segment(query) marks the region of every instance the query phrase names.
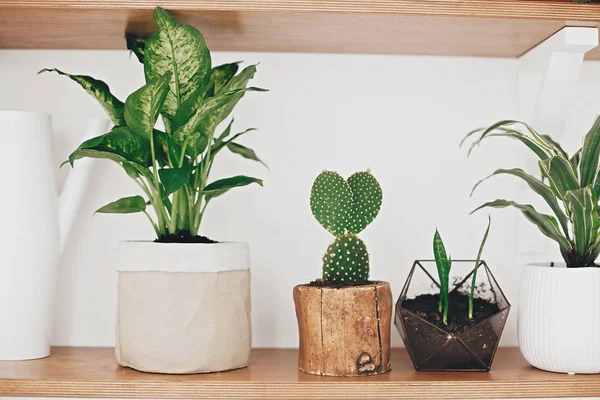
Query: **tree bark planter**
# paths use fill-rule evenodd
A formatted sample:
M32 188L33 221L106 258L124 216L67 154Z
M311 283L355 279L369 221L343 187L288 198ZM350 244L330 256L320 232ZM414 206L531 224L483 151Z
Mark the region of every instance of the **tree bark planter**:
M462 327L458 318L454 324L450 319L448 325L434 319L423 310L415 310L415 304L422 304L426 298L433 303L433 309L437 311L437 302L439 298L439 282L433 277L437 275L435 261L424 261L416 260L396 305L395 325L398 329L417 371L489 371L510 309L510 305L484 261L479 264L476 286L476 297L474 322L469 322L466 307L464 313L464 323ZM466 270L465 279L456 279L450 286L450 312L468 304L468 297L464 293L470 290L474 261L453 261L451 273L459 273ZM458 304L453 299L463 299Z
M526 360L536 368L554 372L571 373L600 373L600 268L566 268L564 263L554 263L552 268L549 264L534 264L525 266L522 277L519 302L518 325L518 336L520 349Z
M380 374L390 371L390 336L392 305L392 298L389 282L373 282L369 284L336 288L331 286L299 285L295 287L293 292L299 329L299 357L298 364L301 371L311 374L333 376L356 376Z
M116 357L120 365L147 372L182 374L225 371L247 366L251 345L249 248L246 243L184 244L167 244L148 242L123 242L120 248L120 266L118 282L117 329Z

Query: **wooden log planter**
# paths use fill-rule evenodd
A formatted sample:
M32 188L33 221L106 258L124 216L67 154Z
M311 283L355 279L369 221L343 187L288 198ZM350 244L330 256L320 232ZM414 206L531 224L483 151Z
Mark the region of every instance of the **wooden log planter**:
M385 373L390 370L390 333L392 309L392 298L389 282L372 282L368 284L338 288L331 286L301 285L296 286L293 291L299 330L299 353L298 364L301 371L316 375L339 376L359 376Z

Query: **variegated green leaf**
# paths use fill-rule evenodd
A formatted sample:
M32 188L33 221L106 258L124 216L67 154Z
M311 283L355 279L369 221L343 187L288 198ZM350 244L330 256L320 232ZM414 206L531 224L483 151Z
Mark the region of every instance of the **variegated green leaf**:
M146 206L146 202L143 197L139 196L133 196L131 197L126 197L110 203L98 209L95 213L108 213L125 214L136 213L145 211Z
M163 109L168 121L174 117L178 107L183 102L200 87L209 80L211 68L211 58L210 53L200 32L192 26L176 23L163 8L157 7L154 12L154 18L161 29L150 37L146 43L144 54L144 69L147 82L153 82L168 72L171 72L170 90L166 98Z
M556 196L563 200L567 191L574 190L580 187L572 165L568 160L561 156L554 156L549 159L539 161L539 165L542 172L545 177L548 178L550 185Z
M598 230L600 226L600 220L598 216L598 202L591 186L569 191L565 195L565 202L569 210L573 224L573 238L576 252L581 255L587 255L591 245L595 243L598 237Z
M133 134L128 127L119 127L106 134L88 140L81 144L69 157L69 161L72 166L75 160L86 157L91 158L103 158L112 160L119 163L126 162L132 162L144 167L151 166L151 156L150 141L138 135Z
M451 261L447 255L442 239L437 229L436 230L433 242L433 250L440 283L440 289L439 312L443 312L443 322L447 324L447 318L449 303L448 295L449 289L449 275L451 267Z
M152 138L153 131L161 109L165 101L166 96L169 90L169 83L171 76L171 72L166 72L165 75L152 82L145 85L136 91L129 95L125 103L125 119L132 132L149 140Z
M255 178L246 176L234 176L234 177L222 179L216 181L209 184L204 188L203 193L220 192L232 189L232 188L246 186L255 183L263 187L263 180Z
M582 149L580 162L579 163L580 186L583 187L595 184L599 172L600 158L600 116L596 118L596 119L592 127L585 137Z
M66 76L80 85L89 94L97 100L115 125L120 126L125 124L123 113L124 113L124 104L111 93L108 85L104 82L85 75L75 75L69 74L57 69L43 69L38 73L49 72L55 72L60 75Z
M499 132L495 133L491 133L491 131L484 135L474 142L471 145L468 152L469 156L474 149L474 148L480 144L482 140L486 138L497 137L505 137L516 140L520 141L536 154L541 160L546 159L550 157L550 154L542 147L533 140L526 136L522 133L516 130L509 129L503 128L496 128ZM477 130L470 133L470 134L480 132L483 130ZM467 135L466 139L470 135Z
M560 233L558 224L555 218L545 214L539 213L530 205L525 205L503 199L499 199L494 201L485 203L471 212L471 214L486 207L499 208L513 207L521 211L524 216L531 222L536 225L543 234L557 242L563 251L570 248L570 242Z
M240 155L244 158L259 162L268 169L268 166L256 155L255 151L238 143L231 142L227 144L227 147L232 153Z
M140 63L144 64L144 53L147 39L137 37L132 35L126 34L125 36L127 49L135 54Z
M520 178L525 181L532 190L543 198L550 207L557 218L560 224L564 234L568 239L569 235L568 220L556 197L551 188L547 186L539 180L526 173L520 169L517 168L513 169L499 169L487 177L479 181L473 188L471 194L476 190L479 185L491 177L496 175L505 174L512 175Z
M212 69L210 79L213 84L214 89L214 93L219 93L224 86L228 84L238 71L240 62L235 62L218 66Z

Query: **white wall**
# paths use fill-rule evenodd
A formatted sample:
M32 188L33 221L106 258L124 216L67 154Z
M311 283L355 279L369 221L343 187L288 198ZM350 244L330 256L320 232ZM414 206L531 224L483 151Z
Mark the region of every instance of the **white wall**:
M269 93L249 93L235 112L237 129L260 128L244 140L270 167L271 173L259 165L229 154L220 158L213 177L242 173L264 177L266 186L239 189L212 203L201 232L218 240L248 241L251 245L253 269L253 339L256 347L295 347L298 341L291 291L293 286L319 277L321 256L332 237L312 218L308 202L311 183L322 169L336 170L345 175L370 167L383 186L384 200L380 216L361 234L371 252L371 278L389 281L397 297L414 258L431 258L431 239L437 226L454 258L474 258L487 218L486 211L469 217L468 212L485 199L524 197L513 178L501 178L484 186L470 199L470 186L496 168L522 166L526 152L515 143L504 140L488 141L468 159L458 143L468 130L502 119L516 117L516 60L437 57L241 53L215 53L214 64L230 61L260 62L255 85L272 89ZM100 161L60 267L54 341L56 345L113 345L116 296L116 246L121 239L152 239L152 230L142 216L91 216L96 208L120 197L137 193L136 187L115 165ZM25 109L49 112L54 116L56 165L79 144L78 138L88 117L102 115L101 108L75 84L62 76L34 74L43 67L55 67L105 80L121 99L143 83L141 65L125 51L0 51L0 109ZM546 242L546 255L517 255L515 241L517 213L508 210L492 212L493 224L485 256L510 301L516 305L521 266L527 261L560 260L555 245ZM600 107L600 63L585 62L564 140L574 149ZM503 345L516 345L516 307L503 337ZM394 327L393 345L402 345ZM59 172L62 187L68 168Z

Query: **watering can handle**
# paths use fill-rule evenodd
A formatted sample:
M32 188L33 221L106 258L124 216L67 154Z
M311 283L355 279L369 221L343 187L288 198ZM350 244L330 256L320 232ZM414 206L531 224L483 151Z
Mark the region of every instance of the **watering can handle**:
M59 199L60 254L62 255L64 249L84 198L88 188L90 177L97 159L83 159L77 161L77 166L71 170ZM87 126L82 137L82 141L104 134L108 131L110 121L105 118L93 118L88 121Z

